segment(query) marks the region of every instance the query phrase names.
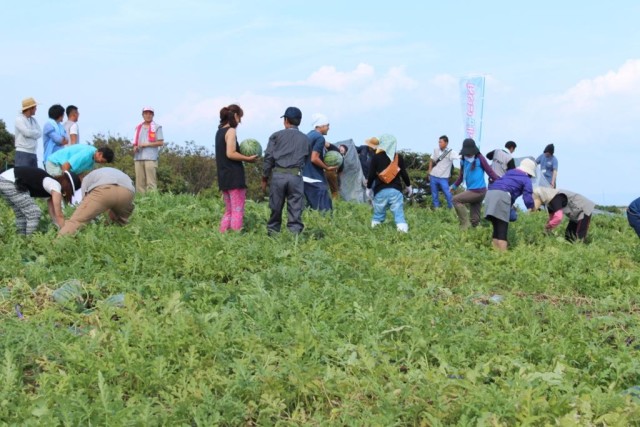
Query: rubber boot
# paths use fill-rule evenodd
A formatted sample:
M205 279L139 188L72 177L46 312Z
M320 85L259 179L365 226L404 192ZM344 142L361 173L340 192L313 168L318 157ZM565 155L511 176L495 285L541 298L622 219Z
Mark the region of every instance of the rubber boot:
M460 226L462 230L467 229L471 226L469 218L469 213L465 205L454 205L456 212L460 222Z

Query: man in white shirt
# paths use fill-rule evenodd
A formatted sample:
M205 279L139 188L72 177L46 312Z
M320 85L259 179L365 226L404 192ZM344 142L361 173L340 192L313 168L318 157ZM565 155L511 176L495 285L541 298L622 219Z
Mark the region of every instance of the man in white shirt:
M440 208L439 191L444 194L448 208L453 208L453 202L452 195L449 188L449 180L454 161L459 159L459 154L448 147L449 140L445 134L439 137L438 146L434 151L429 161L427 177L429 181L431 190L433 207Z
M69 105L66 109L67 120L63 125L66 132L69 138L69 145L80 143L78 123L77 123L79 116L79 112L77 107L73 105Z
M42 131L40 126L34 116L37 109L37 104L34 98L27 98L22 101L22 111L15 120L15 146L16 150L14 164L17 167L37 167L37 141L42 135Z

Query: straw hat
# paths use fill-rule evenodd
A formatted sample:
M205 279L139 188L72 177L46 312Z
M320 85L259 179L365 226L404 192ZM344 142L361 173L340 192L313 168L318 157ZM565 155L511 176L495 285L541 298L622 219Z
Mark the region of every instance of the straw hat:
M379 148L379 141L377 137L372 137L365 140L365 145L366 145L375 150Z
M22 112L23 112L38 105L34 98L30 97L29 98L23 99L22 102Z

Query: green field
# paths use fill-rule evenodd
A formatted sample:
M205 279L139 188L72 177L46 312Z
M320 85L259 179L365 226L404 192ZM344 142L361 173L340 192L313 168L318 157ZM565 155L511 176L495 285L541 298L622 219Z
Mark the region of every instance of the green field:
M399 234L391 223L371 231L369 206L338 203L332 217L305 212L306 231L298 238L286 233L270 239L266 233L267 205L248 202L245 233L217 233L222 207L220 199L162 194L138 198L130 226L122 228L91 224L75 237L55 239L55 230L44 220L41 232L27 238L15 235L11 209L0 203L1 264L0 275L0 424L17 425L482 425L627 425L640 423L640 407L624 390L640 384L640 252L637 238L622 216L594 216L588 244L569 245L560 234L545 237L542 232L546 213L522 214L510 231L511 250L502 254L490 249L491 227L459 232L453 211L407 207L410 234ZM80 299L64 305L52 299L55 289L71 284L81 285ZM108 297L124 293L124 307L109 301ZM19 303L24 319L15 314Z

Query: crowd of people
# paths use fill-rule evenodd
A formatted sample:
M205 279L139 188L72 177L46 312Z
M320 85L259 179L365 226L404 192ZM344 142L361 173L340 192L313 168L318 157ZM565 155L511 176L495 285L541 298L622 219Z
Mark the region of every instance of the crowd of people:
M110 167L94 168L96 164L113 162L113 150L81 143L78 124L79 110L73 104L65 108L57 103L49 108L47 121L41 129L35 117L38 105L33 98L26 98L15 124L15 166L0 174L0 194L15 212L17 230L21 234L32 234L36 229L42 213L33 198L46 198L51 221L59 228L58 235L72 234L105 211L110 221L125 225L134 209L134 195L157 189L157 171L159 150L164 144L162 126L154 122L154 108L143 107L142 120L135 128L132 142L136 186L125 173ZM283 128L270 135L264 155L261 187L264 192L269 186L269 206L271 213L267 223L267 232L271 235L281 232L283 208L287 205L287 230L297 234L304 230L302 214L305 207L329 214L339 193L347 200L370 203L372 207L371 228L386 222L387 211L391 211L397 230L405 234L410 230L404 214L405 195L411 198L413 190L403 156L397 149L397 139L389 134L369 138L358 148L351 140L335 145L325 140L331 126L328 117L319 113L312 116L312 129L306 134L299 129L302 118L301 109L291 106L282 114ZM465 139L459 152L449 147L449 138L442 134L430 158L426 178L430 186L433 208L441 208L440 192L444 197L448 209L454 209L462 229L477 227L481 222L482 205L493 229L492 244L497 250L506 250L509 223L517 220L516 200L521 197L527 210L534 211L545 207L550 216L543 229L548 232L559 226L566 214L569 220L565 233L566 239L573 242L586 239L595 204L584 196L568 190L557 189L558 161L554 154L554 145L549 143L538 158L523 158L517 162L513 155L518 145L509 140L502 149L495 149L483 155L472 138ZM258 155L242 155L236 132L244 114L240 106L233 104L221 109L219 126L215 138L215 153L218 183L225 207L219 226L219 232L242 230L247 186L243 164L256 162ZM629 223L640 237L640 197L630 205L627 212ZM324 163L328 151L338 151L344 160L337 166ZM61 211L63 203L78 205L67 221ZM38 165L36 150L39 137L43 139L44 152L42 165ZM456 182L450 183L455 161L461 162ZM541 175L534 186L538 165ZM341 187L350 188L343 193Z

